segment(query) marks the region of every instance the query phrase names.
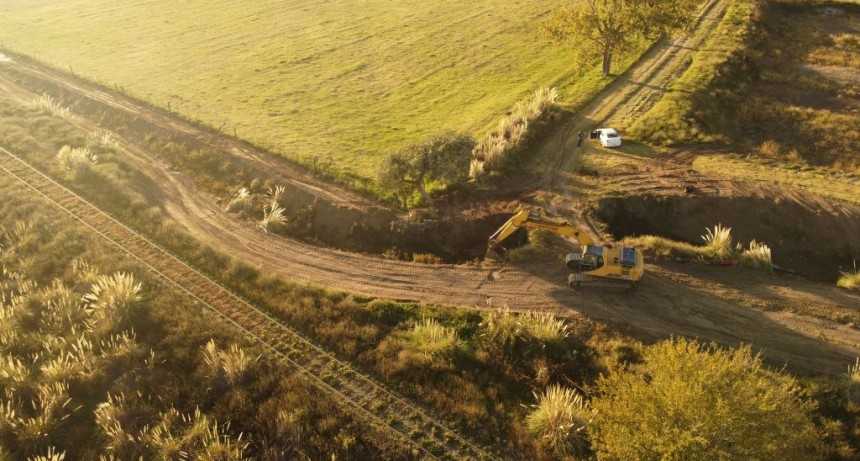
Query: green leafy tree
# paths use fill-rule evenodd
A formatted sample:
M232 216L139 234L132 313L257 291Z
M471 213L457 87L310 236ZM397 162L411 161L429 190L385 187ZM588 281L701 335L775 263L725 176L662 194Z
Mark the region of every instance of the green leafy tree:
M590 403L596 414L595 423L589 428L595 450L600 460L692 460L696 459L721 460L751 459L764 460L816 460L818 434L809 416L813 405L801 396L793 378L763 368L760 357L752 353L749 346L729 350L682 339L672 339L647 348L643 355L643 363L633 369L616 372L598 380L598 395Z
M474 139L467 135L448 132L431 138L423 142L409 145L401 151L390 154L383 163L378 173L379 184L384 189L390 191L404 200L416 190L429 205L432 201L427 189L431 183L438 182L450 185L461 183L468 178L471 153L475 145Z
M585 63L595 56L602 56L602 71L604 76L610 74L612 61L614 56L632 51L640 40L653 40L669 33L688 30L693 23L696 2L692 0L586 0L580 4L562 7L553 11L540 28L543 35L556 43L569 42L577 44L575 55L578 62Z

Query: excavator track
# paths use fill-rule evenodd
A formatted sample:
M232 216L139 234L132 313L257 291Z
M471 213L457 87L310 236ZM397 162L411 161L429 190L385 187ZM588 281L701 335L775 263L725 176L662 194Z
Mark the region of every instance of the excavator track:
M630 280L601 277L596 277L581 273L573 273L568 276L568 284L571 288L575 289L583 287L594 287L617 288L632 289L636 287L636 282Z
M269 350L285 365L301 375L318 388L365 420L373 431L398 440L414 448L414 453L424 459L463 459L482 460L497 459L494 455L454 431L424 409L392 393L369 377L246 301L102 211L84 199L34 168L7 150L0 147L0 169L10 175L136 260L170 285L178 289Z

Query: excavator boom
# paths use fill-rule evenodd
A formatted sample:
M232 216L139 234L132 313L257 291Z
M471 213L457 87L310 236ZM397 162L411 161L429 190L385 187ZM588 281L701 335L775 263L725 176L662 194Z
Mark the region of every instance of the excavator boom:
M523 210L518 212L499 228L489 239L489 249L492 250L499 245L519 229L523 227L530 229L535 229L546 230L563 236L574 237L582 246L591 245L594 243L590 236L578 228L566 222L560 223L553 222L545 219L541 213L527 210Z

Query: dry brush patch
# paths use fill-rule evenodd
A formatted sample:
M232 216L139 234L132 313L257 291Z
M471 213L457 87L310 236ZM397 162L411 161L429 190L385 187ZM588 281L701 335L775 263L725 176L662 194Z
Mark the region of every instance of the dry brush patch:
M856 173L859 166L855 153L860 145L860 134L845 127L857 125L858 92L856 78L842 76L857 75L860 51L856 46L860 9L855 5L846 3L833 7L815 3L775 2L757 3L742 1L732 7L711 42L695 56L693 64L671 91L635 127L638 136L649 141L672 145L702 142L727 142L765 158L772 158L781 163L832 167L843 172Z

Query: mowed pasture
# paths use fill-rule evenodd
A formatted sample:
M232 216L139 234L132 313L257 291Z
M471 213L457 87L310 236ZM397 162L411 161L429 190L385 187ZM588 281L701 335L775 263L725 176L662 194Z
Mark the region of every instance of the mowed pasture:
M550 10L562 4L564 0L478 0L465 2L449 0L310 0L304 1L260 0L240 2L222 0L179 2L128 0L5 0L0 3L0 42L7 48L41 60L191 118L224 130L305 163L327 163L344 173L373 178L376 166L384 154L440 131L453 130L481 136L513 106L540 86L569 86L576 71L566 48L553 46L541 38L537 25Z

